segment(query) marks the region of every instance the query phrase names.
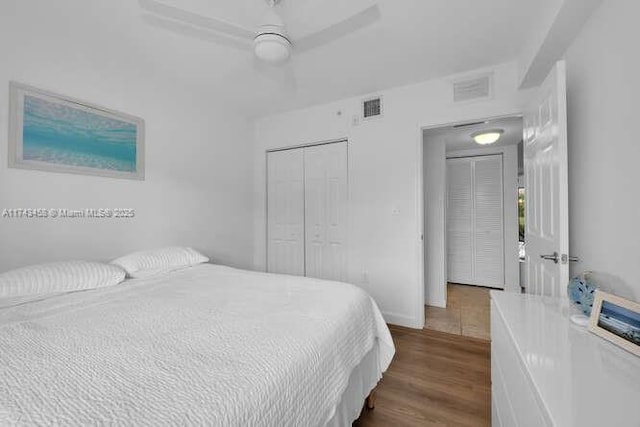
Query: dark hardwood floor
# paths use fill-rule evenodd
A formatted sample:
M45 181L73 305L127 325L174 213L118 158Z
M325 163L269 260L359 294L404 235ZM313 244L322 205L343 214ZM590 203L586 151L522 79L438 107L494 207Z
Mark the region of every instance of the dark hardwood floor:
M414 330L394 326L390 326L396 347L396 355L389 369L378 386L376 393L376 404L374 410L364 409L360 419L353 424L358 427L379 426L467 426L474 427L491 426L491 416L490 341L465 337L429 330Z

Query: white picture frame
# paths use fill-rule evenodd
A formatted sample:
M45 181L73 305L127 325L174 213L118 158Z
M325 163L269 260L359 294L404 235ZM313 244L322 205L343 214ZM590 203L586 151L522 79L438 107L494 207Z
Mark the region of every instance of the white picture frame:
M635 302L598 290L595 295L589 323L589 331L613 343L637 356L640 356L640 303Z
M10 92L8 166L13 168L139 180L144 180L144 142L145 124L143 119L86 102L16 82L10 82Z

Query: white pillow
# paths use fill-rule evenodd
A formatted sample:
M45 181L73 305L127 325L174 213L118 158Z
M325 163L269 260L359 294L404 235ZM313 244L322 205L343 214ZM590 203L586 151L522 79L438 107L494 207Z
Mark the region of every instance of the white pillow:
M126 272L117 266L97 262L79 261L66 261L35 265L8 271L0 274L0 297L12 297L90 289L116 285L125 279Z
M137 252L129 254L111 261L111 263L122 267L127 273L129 277L136 278L146 278L202 263L208 262L209 258L191 248L185 247L167 247L157 249Z

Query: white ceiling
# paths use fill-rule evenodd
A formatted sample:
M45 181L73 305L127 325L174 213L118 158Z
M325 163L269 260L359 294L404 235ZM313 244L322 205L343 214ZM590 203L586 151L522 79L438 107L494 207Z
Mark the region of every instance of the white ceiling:
M161 73L186 82L224 105L231 103L253 116L320 103L456 73L512 60L518 57L539 16L559 0L283 0L282 13L292 36L301 36L329 26L375 3L379 4L381 19L374 24L317 49L294 56L293 68L297 84L296 89L283 88L282 81L287 75L275 70L267 74L254 70L252 52L239 48L236 42L216 35L194 37L151 25L136 0L9 0L9 19L33 22L34 9L50 23L49 37L56 37L56 32L74 32L75 38L66 38L64 49L80 48L69 44L92 44L92 55L109 55L114 67L132 67L131 58L138 58L137 67L148 72ZM219 18L250 28L258 24L266 9L265 0L164 0L170 4L197 13Z
M457 127L442 127L423 131L425 138L444 137L447 152L469 149L477 149L483 147L474 142L471 136L475 132L494 129L502 129L504 132L500 139L490 147L497 147L517 144L522 140L523 132L523 121L521 117L509 117L492 120L488 120L483 123L469 126Z

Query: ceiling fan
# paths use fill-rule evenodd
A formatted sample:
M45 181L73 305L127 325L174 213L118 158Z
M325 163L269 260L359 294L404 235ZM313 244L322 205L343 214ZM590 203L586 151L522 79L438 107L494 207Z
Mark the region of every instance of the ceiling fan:
M380 11L377 4L370 6L359 12L317 32L300 37L294 37L288 33L284 22L277 10L278 4L284 0L266 0L269 8L257 29L253 30L219 19L201 15L175 7L157 0L138 0L141 7L147 12L151 14L154 24L175 31L201 37L222 41L220 38L215 39L216 34L226 36L224 42L231 43L236 47L245 48L252 48L257 58L265 63L273 65L280 65L286 62L293 53L301 53L325 45L346 35L368 26L380 19Z

